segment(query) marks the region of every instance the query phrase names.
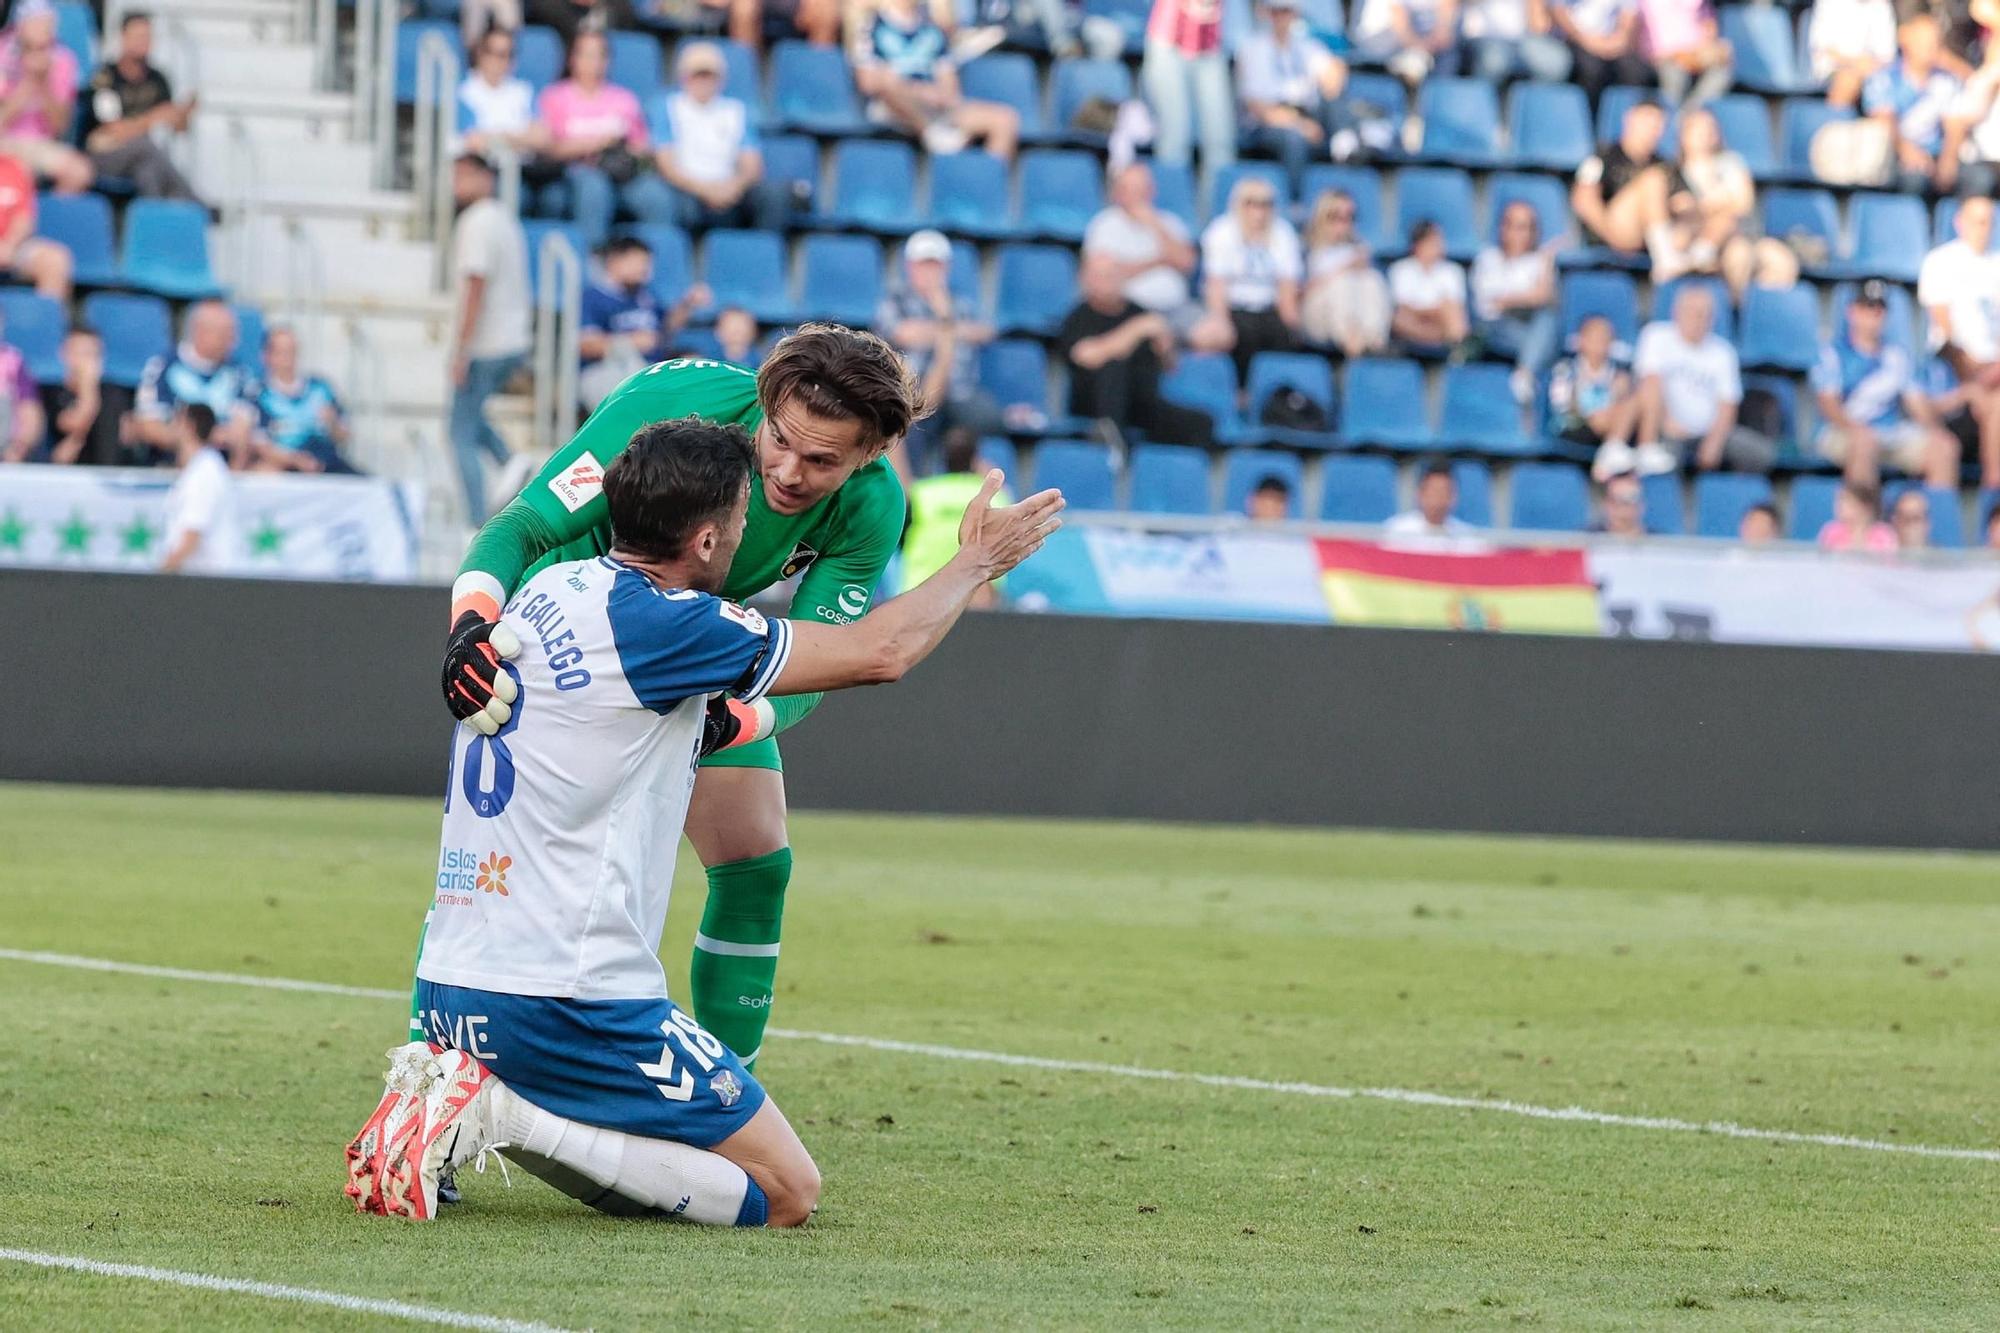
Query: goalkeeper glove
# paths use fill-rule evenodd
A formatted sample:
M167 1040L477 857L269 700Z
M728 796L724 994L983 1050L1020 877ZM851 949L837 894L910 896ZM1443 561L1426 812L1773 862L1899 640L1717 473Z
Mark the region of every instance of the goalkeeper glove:
M770 703L761 699L753 703L745 703L726 694L712 695L706 704L700 755L705 757L718 751L760 740L772 734L775 729L775 714Z
M518 654L521 646L517 635L505 626L482 619L475 611L466 611L454 624L447 642L443 670L443 692L452 715L481 734L492 736L512 717L511 703L518 697L518 688L512 676L499 668L502 661Z

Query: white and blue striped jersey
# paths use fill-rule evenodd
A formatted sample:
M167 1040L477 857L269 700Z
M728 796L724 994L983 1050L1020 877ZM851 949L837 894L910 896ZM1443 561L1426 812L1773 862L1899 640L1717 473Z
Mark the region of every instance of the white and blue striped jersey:
M747 701L763 696L783 669L792 643L791 625L698 591L661 591L644 575L606 557L553 565L528 580L508 604L501 619L522 640L520 653L504 667L520 684L510 721L490 739L461 724L454 735L433 911L417 974L424 981L514 994L595 999L656 998L668 994L657 951L668 908L674 866L695 773L707 700L720 691Z

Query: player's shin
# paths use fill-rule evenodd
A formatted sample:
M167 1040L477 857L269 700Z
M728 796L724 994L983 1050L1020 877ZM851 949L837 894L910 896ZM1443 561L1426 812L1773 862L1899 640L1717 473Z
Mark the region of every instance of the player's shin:
M752 1067L763 1041L773 999L785 894L792 867L792 850L783 848L763 856L711 866L707 872L709 891L690 966L691 996L697 1021Z

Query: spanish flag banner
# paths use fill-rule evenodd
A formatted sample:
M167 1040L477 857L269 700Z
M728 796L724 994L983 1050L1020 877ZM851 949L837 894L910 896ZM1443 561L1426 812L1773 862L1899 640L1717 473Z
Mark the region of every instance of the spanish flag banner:
M1344 624L1533 633L1594 635L1602 632L1598 598L1581 549L1503 549L1457 552L1393 549L1366 542L1320 539L1316 541L1326 599L1335 622Z

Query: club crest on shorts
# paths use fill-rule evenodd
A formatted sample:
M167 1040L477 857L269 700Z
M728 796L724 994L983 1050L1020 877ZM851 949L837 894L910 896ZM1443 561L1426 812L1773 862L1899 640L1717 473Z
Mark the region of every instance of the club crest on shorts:
M780 570L780 577L788 579L798 574L817 559L820 553L809 545L801 541L788 557Z
M710 1087L724 1108L732 1107L740 1100L743 1090L741 1083L730 1070L724 1069L711 1080Z

